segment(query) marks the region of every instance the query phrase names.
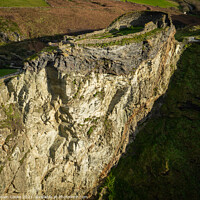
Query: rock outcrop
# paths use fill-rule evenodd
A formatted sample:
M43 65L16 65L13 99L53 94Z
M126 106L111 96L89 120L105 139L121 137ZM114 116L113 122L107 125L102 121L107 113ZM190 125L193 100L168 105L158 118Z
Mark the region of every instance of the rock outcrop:
M109 171L118 161L129 141L129 136L134 134L137 124L141 120L149 113L156 99L166 91L171 76L173 72L182 49L181 45L174 39L175 29L168 15L160 12L137 12L124 15L116 20L111 26L104 30L76 37L68 37L59 44L53 44L39 55L30 58L25 64L23 73L13 78L4 80L0 84L0 141L0 194L51 195L90 195ZM142 26L141 31L136 33L133 26Z
M0 43L3 43L14 42L12 41L17 42L21 40L21 37L19 29L17 25L13 22L9 20L2 17L0 17Z

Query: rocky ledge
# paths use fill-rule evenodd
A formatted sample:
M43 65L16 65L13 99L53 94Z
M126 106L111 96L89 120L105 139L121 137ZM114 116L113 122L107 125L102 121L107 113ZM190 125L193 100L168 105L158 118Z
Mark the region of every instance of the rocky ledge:
M57 44L52 44L39 54L31 57L25 63L23 73L9 79L1 80L0 87L0 187L0 194L51 195L90 195L94 193L96 188L109 171L118 161L129 142L129 137L134 135L138 122L146 117L157 98L166 92L170 78L176 68L176 64L183 47L174 39L175 29L168 14L158 12L133 12L122 16L114 21L107 29L96 32L75 37L69 37Z

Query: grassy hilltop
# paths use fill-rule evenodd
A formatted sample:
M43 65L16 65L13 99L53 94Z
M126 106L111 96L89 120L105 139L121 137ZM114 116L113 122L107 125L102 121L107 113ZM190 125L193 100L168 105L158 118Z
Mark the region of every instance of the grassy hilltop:
M41 7L48 6L48 4L44 1L46 0L1 0L0 5L0 7ZM155 6L164 7L162 8L171 7L176 7L177 5L178 4L173 1L163 0L127 0L130 2L141 4L145 4ZM124 1L126 0L121 0Z
M49 5L43 0L1 0L0 3L0 7L44 7Z
M178 5L177 3L173 1L163 0L129 0L127 1L140 4L144 4L153 6L157 6L165 8L170 7L177 7Z

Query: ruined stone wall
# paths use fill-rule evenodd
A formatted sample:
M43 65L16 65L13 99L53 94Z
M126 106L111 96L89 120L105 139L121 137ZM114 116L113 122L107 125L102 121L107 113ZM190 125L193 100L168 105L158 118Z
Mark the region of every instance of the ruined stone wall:
M169 26L171 22L167 15L161 12L148 12L142 11L144 12L133 12L125 14L121 16L112 23L108 28L110 30L114 29L118 29L131 26L144 26L151 21L159 27L157 28Z

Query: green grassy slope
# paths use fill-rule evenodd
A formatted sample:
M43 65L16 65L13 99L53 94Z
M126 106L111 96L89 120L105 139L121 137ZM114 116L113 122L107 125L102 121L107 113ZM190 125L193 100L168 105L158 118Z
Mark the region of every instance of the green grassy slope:
M0 7L44 7L49 5L43 0L0 0Z
M178 41L184 41L182 40L186 37L193 36L197 39L200 39L200 25L196 26L190 27L187 27L182 30L177 30L177 31L175 36Z
M126 156L121 159L117 167L112 170L112 174L108 177L106 183L109 191L105 199L128 200L153 200L157 199L162 200L189 200L187 199L195 200L200 199L200 89L200 45L196 44L187 49L182 55L176 72L171 82L163 105L160 112L161 116L157 116L153 117L136 137L135 141L130 147Z
M127 1L140 4L144 4L153 6L157 6L165 8L170 7L178 7L178 4L174 2L166 0L129 0ZM124 1L126 0L122 0Z
M0 77L4 77L3 76L17 72L17 69L0 69Z

